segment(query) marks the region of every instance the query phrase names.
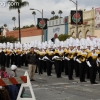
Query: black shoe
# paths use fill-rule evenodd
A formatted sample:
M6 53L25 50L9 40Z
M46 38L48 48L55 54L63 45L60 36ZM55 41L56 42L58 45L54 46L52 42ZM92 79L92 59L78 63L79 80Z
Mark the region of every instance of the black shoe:
M56 77L58 78L62 78L61 75L60 77Z
M36 81L33 79L29 80L32 81Z
M68 79L71 80L75 80L72 78Z
M88 82L84 80L83 82Z
M92 83L90 84L99 84L96 82Z
M47 76L51 76L53 75L49 75Z
M99 84L96 82L94 82L94 84Z

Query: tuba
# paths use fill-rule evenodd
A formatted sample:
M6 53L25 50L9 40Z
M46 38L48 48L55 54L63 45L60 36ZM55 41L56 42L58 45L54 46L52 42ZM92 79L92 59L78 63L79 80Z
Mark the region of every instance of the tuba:
M71 59L75 56L74 55L73 53L69 53L68 56L69 59Z

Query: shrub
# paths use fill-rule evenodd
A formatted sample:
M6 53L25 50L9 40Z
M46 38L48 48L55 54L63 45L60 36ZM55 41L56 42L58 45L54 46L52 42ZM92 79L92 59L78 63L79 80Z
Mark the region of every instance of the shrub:
M4 43L5 41L5 43L9 42L13 43L19 40L13 36L9 36L5 37L4 36L0 36L0 43Z
M71 37L71 35L64 34L60 34L57 38L61 41L65 41L66 39Z

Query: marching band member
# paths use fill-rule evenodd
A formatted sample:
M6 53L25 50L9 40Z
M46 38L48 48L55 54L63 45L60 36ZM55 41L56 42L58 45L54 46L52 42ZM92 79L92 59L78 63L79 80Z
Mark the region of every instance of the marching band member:
M100 45L98 45L98 50L96 50L96 53L98 54L98 58L100 61ZM98 62L98 68L97 68L99 75L99 82L100 80L100 62Z
M17 66L20 67L21 67L21 57L22 53L21 44L18 43L17 45L16 56Z
M62 70L61 72L62 67L62 63L63 55L63 50L61 50L61 46L58 44L56 44L57 48L58 49L55 49L53 58L51 59L54 60L55 70L57 78L61 78L61 74Z
M44 61L43 57L45 56L45 52L42 48L41 45L37 48L39 48L38 57L39 58L38 63L39 74L43 74L43 70L44 64L43 59Z
M12 52L10 48L10 43L8 41L7 46L7 48L5 53L6 57L6 65L8 69L9 67L11 56L11 52Z
M2 54L2 61L1 62L3 63L0 65L5 67L6 61L6 54L5 56L6 50L6 43L3 43L3 47Z
M76 53L75 64L75 71L76 77L79 77L79 64L76 60L77 57L81 54L80 45L78 42L77 47Z
M80 53L76 60L78 63L79 61L79 72L80 82L86 82L85 79L86 69L86 65L87 53L85 51L86 47L84 46L82 46L80 47L81 51L81 55Z
M95 48L93 47L91 47L91 53L90 53L88 58L87 63L90 69L90 80L91 84L97 84L99 83L95 82L96 76L97 66L98 62L97 58L98 60L98 55L95 51Z
M64 63L65 75L68 75L68 60L66 58L68 55L68 46L65 42L64 46L65 44L64 53Z
M45 60L46 58L46 61L47 73L48 76L51 76L52 64L52 58L54 53L55 52L51 51L51 46L52 45L48 44L48 49L46 50L46 54L44 58Z
M3 44L1 42L0 44L0 67L2 64L2 48Z
M68 60L68 76L69 80L75 80L73 78L73 74L74 64L74 60L75 52L74 48L72 44L69 44L69 49L67 58Z

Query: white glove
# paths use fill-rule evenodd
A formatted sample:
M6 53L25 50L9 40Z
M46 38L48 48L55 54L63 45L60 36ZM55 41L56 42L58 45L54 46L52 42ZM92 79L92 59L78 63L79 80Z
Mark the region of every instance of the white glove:
M44 56L43 58L40 60L44 60Z
M38 59L41 60L41 58Z
M80 63L82 62L78 59L75 60L79 63Z
M100 61L97 57L97 62L99 62L100 64Z
M72 59L75 61L76 60L76 56Z
M23 56L23 54L19 55L22 56Z
M42 58L44 58L44 59L48 60L50 59L46 56Z
M60 57L56 56L55 56L51 59L53 60Z
M65 60L64 56L63 55L63 60Z
M69 61L70 59L67 57L64 58Z
M87 65L90 67L92 67L89 61L86 61Z

